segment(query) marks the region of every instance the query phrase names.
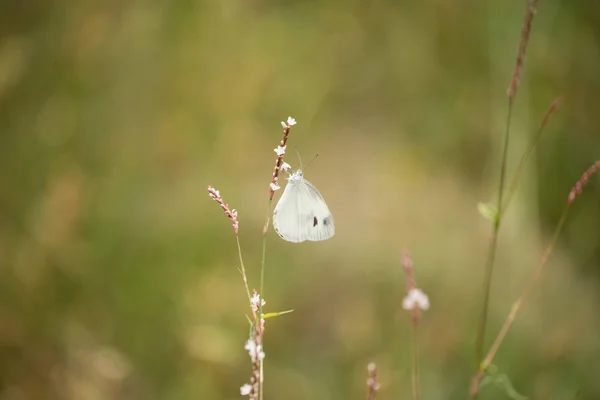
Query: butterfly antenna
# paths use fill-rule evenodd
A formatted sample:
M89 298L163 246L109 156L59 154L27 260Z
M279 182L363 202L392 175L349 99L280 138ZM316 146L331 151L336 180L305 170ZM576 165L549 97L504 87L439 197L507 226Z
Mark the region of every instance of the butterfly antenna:
M308 167L319 155L318 152L309 162L306 167L307 169Z
M294 148L296 152L299 162L300 166L300 170L303 170L304 169L302 163L301 157L299 152L297 146L294 146Z

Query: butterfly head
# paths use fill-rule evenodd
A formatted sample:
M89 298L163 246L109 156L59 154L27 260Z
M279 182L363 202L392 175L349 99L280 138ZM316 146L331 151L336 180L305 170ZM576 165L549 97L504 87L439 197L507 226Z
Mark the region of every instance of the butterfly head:
M289 176L288 180L293 183L298 183L302 181L303 177L303 173L302 169L299 169L295 171Z

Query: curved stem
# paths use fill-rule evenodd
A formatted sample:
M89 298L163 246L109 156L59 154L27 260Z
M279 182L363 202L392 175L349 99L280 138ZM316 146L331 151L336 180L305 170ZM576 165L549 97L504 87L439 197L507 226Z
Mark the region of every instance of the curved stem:
M507 157L509 144L510 130L510 125L512 113L512 101L509 100L504 143L502 158L499 184L497 202L497 213L494 221L492 234L488 249L488 255L483 283L483 296L484 296L477 338L476 345L476 358L478 364L483 356L483 346L484 346L491 287L498 235L503 214L502 202L507 163Z
M545 127L550 119L557 111L561 104L561 98L556 98L548 108L535 136L531 139L525 152L522 156L512 178L506 195L502 204L502 210L506 210L519 183L523 173L524 168L527 163L540 139Z
M241 267L241 273L246 291L248 297L249 303L247 304L251 305L251 296L248 284L246 272L243 261L240 243L239 237L240 236L236 235L236 239L238 254L239 259Z
M476 398L480 390L480 385L487 369L491 364L515 319L517 315L530 295L540 277L543 270L547 264L549 257L554 249L558 238L563 227L570 207L570 203L568 203L565 209L549 244L546 248L539 264L532 276L529 282L518 299L513 305L501 329L493 343L485 358L481 363L478 371L473 379L470 397L472 399Z

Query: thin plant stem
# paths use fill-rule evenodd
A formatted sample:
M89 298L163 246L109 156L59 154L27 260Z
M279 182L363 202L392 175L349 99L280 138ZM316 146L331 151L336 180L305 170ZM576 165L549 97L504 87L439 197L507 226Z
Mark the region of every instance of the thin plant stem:
M506 176L507 163L509 143L511 122L512 116L512 112L513 102L509 100L508 105L505 136L501 167L497 203L498 211L498 215L495 221L495 230L498 231L501 223L503 209L502 208L502 200L504 193L504 187Z
M513 306L502 328L486 357L482 363L482 368L485 369L490 365L507 333L513 322L517 314L531 294L532 291L540 277L543 270L547 264L550 255L554 249L558 238L563 227L570 207L568 204L563 213L551 240L544 253L542 258L529 283L519 298Z
M497 238L498 236L494 226L488 247L488 255L483 283L483 291L484 297L479 326L476 348L476 362L479 363L483 356L483 349L485 333L487 321L487 315L490 295L492 275L496 249Z
M569 193L566 206L561 217L550 242L546 248L541 259L528 284L523 291L521 295L514 304L499 333L492 345L485 358L481 363L477 372L473 378L470 393L470 399L475 399L479 394L481 387L481 383L486 373L506 336L518 313L530 295L535 285L540 278L551 254L555 247L559 236L564 226L570 207L576 199L582 192L584 187L590 180L592 176L600 170L600 160L598 160L587 169L573 187Z
M558 238L563 227L570 207L570 203L568 203L565 209L549 244L544 252L541 260L533 274L528 284L518 299L513 305L501 329L484 359L481 363L478 371L473 380L470 396L471 399L475 399L478 395L481 387L481 383L486 371L491 364L514 321L518 313L526 302L539 279L543 270L547 264L549 257L554 249Z
M254 320L253 324L255 325L254 330L260 332L261 327L260 322L261 317L257 315L255 311L252 307L252 299L248 285L246 272L245 267L243 261L240 243L239 237L236 233L236 241L238 252L239 259L241 267L241 273L248 298L250 306ZM259 390L259 395L262 396L262 359L260 359ZM262 307L262 301L259 302L261 309ZM262 315L262 312L259 314Z
M271 206L272 200L269 200L267 208L266 221L263 231L262 252L261 262L260 283L260 294L263 299L264 297L264 274L266 262L266 244L268 228L270 221L271 210ZM262 301L260 307L260 314L262 317Z
M261 261L260 284L260 293L261 299L264 299L264 275L266 263L266 246L268 227L270 222L271 206L272 200L270 199L268 203L267 209L266 222L263 230L262 253ZM264 400L263 399L264 364L262 358L260 361L260 373L259 392L259 396L260 400ZM259 325L258 329L262 329L263 307L262 300L259 304Z
M412 325L412 336L413 358L412 362L413 366L412 377L412 382L413 400L419 400L420 396L419 370L419 357L418 334L418 326L415 322Z
M502 209L502 201L504 189L504 184L506 172L507 158L509 143L511 118L512 114L512 101L509 99L504 144L502 157L497 203L497 213L494 221L492 233L489 244L488 251L488 255L483 283L483 296L484 296L477 338L476 347L476 356L477 364L483 358L483 348L485 340L489 303L493 273L498 237L503 210Z
M525 152L520 159L518 166L512 178L506 195L502 204L502 210L505 212L519 183L523 173L524 168L538 143L545 128L551 117L556 113L562 102L560 98L556 98L551 104L546 112L546 113L535 136L531 139Z
M497 210L497 217L493 229L488 252L488 257L484 282L484 303L481 320L480 331L477 341L477 363L483 358L483 348L487 319L487 311L489 307L489 300L491 289L491 283L497 245L497 238L502 216L503 216L522 177L525 165L526 165L540 139L543 132L549 120L556 112L561 104L561 99L557 98L550 105L544 117L536 134L530 142L525 152L520 159L518 166L511 180L506 195L502 200L505 171L506 157L511 116L512 102L509 102L509 107L503 160L502 161L504 168L502 168L498 196L499 201L501 201L500 205Z
M407 296L403 301L403 308L410 311L411 315L412 337L412 386L413 400L418 400L420 397L419 370L419 357L418 334L418 327L421 311L429 308L429 301L427 297L417 286L414 274L412 259L408 253L402 254L402 265L406 275L406 280L408 292ZM419 297L418 301L415 297Z
M292 117L288 117L287 122L282 122L283 131L283 135L279 145L275 150L277 157L272 176L269 193L269 201L267 207L266 223L263 229L263 236L260 281L260 298L264 300L264 278L266 262L266 244L267 236L270 220L272 201L274 196L275 190L279 189L278 183L279 173L282 166L287 142L291 127L297 123ZM262 338L264 334L263 327L263 301L259 301L259 312L257 320L258 328ZM260 360L259 400L263 400L263 385L264 377L263 373L264 369L263 359Z
M249 303L251 306L251 300L252 296L251 296L248 284L246 272L243 261L240 243L239 237L236 233L236 241L238 252L239 259L241 267L241 273L246 291L248 297Z
M476 344L476 351L477 363L482 359L488 313L489 302L497 242L497 238L503 215L504 210L502 201L504 192L504 185L507 163L507 157L510 133L510 128L512 109L513 105L519 86L524 67L525 56L538 0L528 0L528 3L523 24L521 30L521 34L515 67L513 71L511 82L507 91L508 105L506 129L500 176L497 205L497 212L490 241L486 270L483 283L484 298Z

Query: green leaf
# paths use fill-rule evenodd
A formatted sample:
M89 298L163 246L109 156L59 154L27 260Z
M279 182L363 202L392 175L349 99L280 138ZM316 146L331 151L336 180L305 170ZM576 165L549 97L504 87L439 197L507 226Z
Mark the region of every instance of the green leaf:
M478 210L483 217L493 222L496 222L498 217L498 211L497 207L489 203L478 203Z
M292 309L289 310L285 310L287 311L269 313L263 314L263 318L266 319L276 317L280 315L291 313L291 312L295 311Z
M517 392L514 388L507 375L503 374L499 374L496 366L490 365L487 371L486 377L482 380L481 387L483 387L489 384L493 384L503 390L507 396L514 400L527 400L527 397L523 396Z
M527 397L523 396L517 392L514 388L507 375L501 374L503 375L498 376L496 384L504 389L506 393L511 399L516 400L527 400Z

